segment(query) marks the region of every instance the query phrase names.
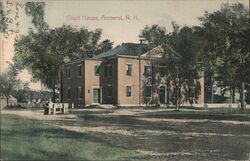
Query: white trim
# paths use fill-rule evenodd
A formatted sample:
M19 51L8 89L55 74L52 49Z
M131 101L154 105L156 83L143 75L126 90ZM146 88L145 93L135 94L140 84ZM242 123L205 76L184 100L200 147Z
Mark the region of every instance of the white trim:
M91 105L100 105L102 102L102 98L101 100L102 96L101 92L102 94L100 86L92 86L92 100ZM99 89L100 93L100 99L99 97L100 101L99 103L94 103L94 94L93 90L95 89Z
M132 66L133 68L133 63L126 63L125 68L126 72L126 76L132 77L130 76L134 75L132 73L133 71ZM128 66L126 65L131 65L131 75L129 75L127 74Z

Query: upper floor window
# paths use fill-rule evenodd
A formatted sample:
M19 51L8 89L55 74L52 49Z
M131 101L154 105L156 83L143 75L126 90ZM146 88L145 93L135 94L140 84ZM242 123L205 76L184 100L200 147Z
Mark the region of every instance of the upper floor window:
M71 77L70 72L70 67L66 67L66 78L70 78Z
M144 68L144 75L147 76L151 76L152 74L152 67L147 65L145 65Z
M126 96L128 97L132 97L132 87L129 85L127 85L126 88Z
M106 64L105 71L105 76L112 76L112 66L113 65L109 64L107 66Z
M94 71L96 76L99 76L100 70L100 65L94 65Z
M83 71L82 70L82 65L80 65L82 64L78 65L78 76L82 76Z
M80 85L77 89L77 97L78 99L83 98L83 87L81 86Z
M167 67L165 66L160 66L159 69L160 76L163 77L167 75Z
M132 64L126 64L126 75L131 76L132 74Z

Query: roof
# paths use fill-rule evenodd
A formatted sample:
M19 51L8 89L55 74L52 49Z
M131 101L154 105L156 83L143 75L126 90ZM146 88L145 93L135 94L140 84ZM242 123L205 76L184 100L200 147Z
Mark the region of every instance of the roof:
M180 58L180 54L178 53L168 45L166 44L163 45L165 46L161 45L160 45L148 51L141 55L143 57L149 57L160 58L164 57L166 58L170 58L170 55L173 59L177 59ZM165 47L165 51L164 49Z
M137 56L141 55L148 51L149 51L149 49L148 45L144 44L128 43L122 43L124 44L120 45L113 49L106 52L100 54L94 57L95 58L102 58L112 56L120 55Z

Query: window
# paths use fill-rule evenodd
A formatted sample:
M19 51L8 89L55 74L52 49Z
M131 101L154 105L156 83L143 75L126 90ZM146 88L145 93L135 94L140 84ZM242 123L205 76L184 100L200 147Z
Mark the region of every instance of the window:
M160 66L159 68L160 76L163 77L167 75L167 70L166 66Z
M69 87L67 90L67 98L70 99L71 99L71 89Z
M126 86L126 95L127 97L131 97L132 95L132 87L130 86Z
M94 69L96 77L97 76L99 76L100 72L100 65L94 65Z
M70 78L70 67L66 67L66 78Z
M195 88L196 87L193 86L189 87L189 96L190 98L194 98L195 96Z
M80 65L82 64L78 65L78 76L82 76L82 65Z
M132 64L126 64L126 75L131 76L132 74Z
M108 84L110 85L107 85L107 95L108 97L112 97L112 85Z
M77 89L77 98L79 99L83 98L83 89L80 85Z
M152 86L146 86L145 89L145 97L151 97L152 93Z
M144 68L144 75L147 76L151 76L152 74L152 67L147 65L145 65Z
M112 66L113 65L109 64L105 67L105 76L112 76Z

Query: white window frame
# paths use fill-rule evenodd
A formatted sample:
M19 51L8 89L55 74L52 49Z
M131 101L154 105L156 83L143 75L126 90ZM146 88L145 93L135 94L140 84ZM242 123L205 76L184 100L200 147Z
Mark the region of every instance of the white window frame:
M133 68L132 70L133 64L131 63L127 63L126 66L126 75L128 76L132 76ZM128 68L129 70L128 66L130 65L131 67L131 73L132 74L128 75Z
M98 105L102 103L102 88L99 86L92 86L92 92L91 90L92 94L92 105ZM96 88L100 89L100 103L94 103L94 91L93 93L94 89L98 89Z
M127 98L132 98L133 97L132 86L131 84L126 84L125 89L126 94L125 92L125 94ZM127 96L127 87L132 87L129 89L131 89L130 93L131 91L131 95L129 96Z

